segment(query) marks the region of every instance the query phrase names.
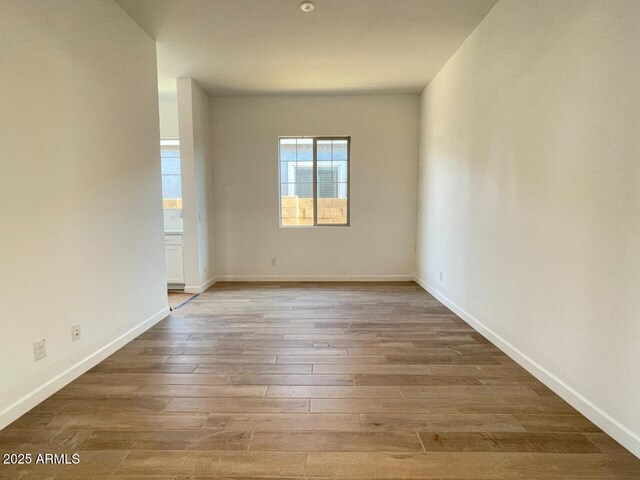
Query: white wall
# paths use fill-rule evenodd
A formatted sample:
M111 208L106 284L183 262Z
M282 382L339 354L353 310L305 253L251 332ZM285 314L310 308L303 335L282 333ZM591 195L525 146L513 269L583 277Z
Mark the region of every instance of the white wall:
M422 101L418 226L418 274L423 284L472 322L580 410L640 456L640 251L640 41L640 2L630 1L503 0L499 2L425 90Z
M159 93L159 109L160 131L160 137L163 139L175 139L179 138L178 114L177 93Z
M416 187L419 102L415 95L318 96L213 97L211 104L214 163L215 262L218 279L390 279L413 278L414 271ZM302 135L351 135L351 227L279 228L278 137ZM271 258L276 258L277 266L271 266Z
M183 241L185 284L185 291L192 293L199 293L203 291L215 281L213 261L213 187L212 158L210 144L211 129L210 124L209 97L198 85L195 81L189 78L178 78L177 83L177 93L183 200L183 220L184 230Z
M166 293L160 179L157 85L154 42L113 1L56 2L31 0L27 2L1 0L0 5L0 63L3 69L0 78L0 201L2 216L0 239L0 299L0 429L168 313ZM46 338L48 356L35 364L31 344ZM83 338L72 344L70 327L80 322Z

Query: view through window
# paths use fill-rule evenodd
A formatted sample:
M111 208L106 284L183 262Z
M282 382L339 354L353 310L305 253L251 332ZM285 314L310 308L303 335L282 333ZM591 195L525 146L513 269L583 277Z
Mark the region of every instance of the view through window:
M281 137L279 141L280 225L284 227L307 226L349 226L349 167L350 137Z
M181 173L179 142L178 140L161 140L161 166L162 182L163 204L164 209L171 209L182 210L182 202Z
M179 141L176 139L161 139L161 161L162 189L164 221L165 232L183 232L182 203L182 194L181 171L180 150Z

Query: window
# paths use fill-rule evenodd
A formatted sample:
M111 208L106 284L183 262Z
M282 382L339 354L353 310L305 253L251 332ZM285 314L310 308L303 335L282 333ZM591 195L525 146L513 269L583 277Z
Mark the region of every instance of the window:
M182 205L181 172L180 161L179 140L161 140L161 168L162 180L163 208L166 210L171 209L182 210Z
M280 137L279 142L280 222L281 227L314 226L349 226L349 169L350 137Z

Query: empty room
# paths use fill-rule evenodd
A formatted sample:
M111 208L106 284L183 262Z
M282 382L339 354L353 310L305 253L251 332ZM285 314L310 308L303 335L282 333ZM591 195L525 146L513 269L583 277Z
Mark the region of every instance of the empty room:
M640 0L0 0L0 300L0 478L46 480L318 479L578 480L640 479Z

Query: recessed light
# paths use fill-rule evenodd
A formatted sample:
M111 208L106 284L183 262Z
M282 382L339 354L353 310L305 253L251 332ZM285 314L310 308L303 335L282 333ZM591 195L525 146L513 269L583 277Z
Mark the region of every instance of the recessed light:
M315 7L314 3L310 1L304 1L300 4L300 8L303 12L307 13L313 11Z

